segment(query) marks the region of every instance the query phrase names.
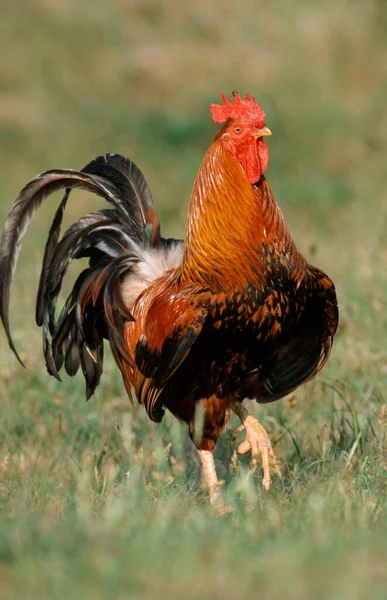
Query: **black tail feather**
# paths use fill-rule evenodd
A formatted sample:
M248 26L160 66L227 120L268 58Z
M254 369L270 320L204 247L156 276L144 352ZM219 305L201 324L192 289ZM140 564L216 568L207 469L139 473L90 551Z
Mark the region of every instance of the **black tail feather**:
M23 364L14 345L9 326L9 310L10 292L21 248L21 241L36 211L46 196L60 189L81 188L93 192L120 207L120 211L124 211L118 199L117 190L107 181L97 177L70 170L52 170L38 176L25 186L16 201L6 221L0 242L0 314L9 344L19 361Z
M160 238L158 221L151 192L141 172L134 163L118 155L98 156L81 171L66 170L50 170L39 175L23 188L7 218L0 242L0 314L10 347L22 365L11 335L9 323L10 292L21 248L22 239L36 211L47 196L60 189L65 189L65 193L56 211L48 234L39 283L36 308L36 323L43 328L43 348L48 372L60 380L59 372L63 365L68 375L75 375L81 365L86 382L87 399L93 394L102 374L104 337L109 339L114 354L126 361L127 357L122 334L125 322L132 317L120 298L120 284L122 276L137 264L145 240L150 236L151 244L156 244ZM111 204L111 208L88 214L71 225L60 240L61 229L65 208L73 188L81 188L102 197ZM65 274L72 259L89 258L89 266L79 276L57 319L55 315L55 308Z
M82 172L105 177L114 184L125 199L130 208L130 215L134 222L132 233L132 239L138 243L143 243L144 231L148 222L149 216L155 209L153 197L145 179L141 171L132 161L117 154L108 154L105 156L99 156L82 169Z
M48 238L46 243L40 278L39 282L36 309L36 323L40 326L42 323L42 319L41 312L42 308L40 299L44 294L46 282L45 276L47 271L54 256L59 240L60 233L64 212L71 190L67 189L59 206L56 212L51 226L49 231Z

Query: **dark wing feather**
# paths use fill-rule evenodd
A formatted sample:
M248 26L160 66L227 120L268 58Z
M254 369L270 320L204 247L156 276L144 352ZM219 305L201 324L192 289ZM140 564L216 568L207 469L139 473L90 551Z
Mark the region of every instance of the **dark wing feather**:
M324 341L318 336L311 334L312 335L296 339L280 350L273 368L264 383L264 385L257 395L256 399L258 403L268 403L285 397L301 385L316 376L322 369L326 363L330 354L333 338L331 337Z
M302 384L316 376L324 367L330 355L334 336L337 330L339 315L336 295L334 285L325 273L318 269L309 265L310 288L306 295L305 302L306 309L303 319L303 331L287 344L280 349L272 368L264 384L264 388L257 394L257 401L261 403L270 402L281 398L289 394Z

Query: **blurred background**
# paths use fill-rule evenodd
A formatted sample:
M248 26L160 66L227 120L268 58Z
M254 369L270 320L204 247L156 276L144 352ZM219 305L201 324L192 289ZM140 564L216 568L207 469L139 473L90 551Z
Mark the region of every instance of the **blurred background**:
M387 375L387 4L382 0L281 0L273 1L197 0L193 2L135 0L0 0L0 153L0 219L2 224L21 188L39 172L52 168L81 168L99 153L116 152L132 158L144 172L156 200L164 235L182 237L191 188L201 160L218 128L211 120L208 106L223 92L252 93L263 106L271 132L268 178L298 245L309 260L327 271L336 284L342 317L331 360L322 377L300 389L294 397L263 409L264 420L275 441L286 479L274 489L275 501L258 500L259 476L250 488L236 479L237 499L249 489L248 501L259 508L240 524L249 544L258 540L263 554L256 572L266 584L270 600L288 595L290 577L295 598L328 598L319 594L328 580L334 582L328 569L332 555L337 557L341 593L330 598L366 598L370 577L376 587L385 575L385 529L379 532L380 553L364 531L386 521ZM34 323L34 303L46 234L57 204L52 197L40 208L26 236L12 296L11 321L15 342L30 369L23 371L11 354L0 330L0 506L7 520L0 528L0 560L20 560L25 572L6 571L13 585L34 585L37 567L62 599L62 581L75 586L73 598L90 598L78 593L88 565L92 599L104 594L94 589L96 573L103 563L102 581L110 599L115 582L131 576L110 557L125 547L129 558L159 566L160 581L169 577L166 548L168 527L175 528L175 541L186 545L176 565L176 576L192 577L192 598L245 597L253 591L251 562L246 562L246 589L224 574L225 555L232 573L234 529L224 529L197 512L198 468L185 428L170 418L157 428L140 410L134 418L115 365L108 356L98 395L85 405L82 375L61 384L46 375L41 352L41 335ZM99 205L85 193L73 193L68 205L65 225ZM185 572L188 557L206 531L208 545L201 561L203 577ZM234 445L222 438L217 448L218 472L226 479ZM143 537L144 527L160 514L159 540ZM141 462L136 486L127 492L125 476ZM61 559L79 569L78 578L64 578ZM144 569L137 575L147 582L150 598L159 597ZM166 598L182 597L172 577ZM60 519L74 514L81 532ZM357 555L359 526L365 537L361 555ZM223 555L210 545L218 539L224 539ZM102 514L95 531L86 519ZM277 547L277 559L273 561L273 547L263 545L268 538ZM204 583L217 573L210 593ZM89 539L101 546L88 554ZM129 526L135 539L122 539ZM383 585L373 598L386 598ZM46 550L54 558L47 569ZM194 521L187 521L187 501ZM78 563L78 548L84 549L83 559ZM44 598L39 587L34 597ZM306 514L310 525L302 529ZM258 514L254 527L248 524Z

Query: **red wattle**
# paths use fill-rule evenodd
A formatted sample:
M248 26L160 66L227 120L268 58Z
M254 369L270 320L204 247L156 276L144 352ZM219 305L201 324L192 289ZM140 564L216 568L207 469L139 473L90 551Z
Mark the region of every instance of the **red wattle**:
M268 145L261 139L248 146L239 161L243 168L250 183L254 184L258 182L261 176L265 171L268 165L269 159L269 152Z

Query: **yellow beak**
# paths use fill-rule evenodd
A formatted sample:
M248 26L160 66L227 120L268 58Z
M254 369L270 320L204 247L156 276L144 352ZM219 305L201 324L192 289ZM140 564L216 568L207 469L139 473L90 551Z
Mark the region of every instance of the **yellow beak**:
M256 129L251 135L254 137L258 138L259 137L271 136L272 134L271 130L266 126L264 126L264 127L260 129Z

